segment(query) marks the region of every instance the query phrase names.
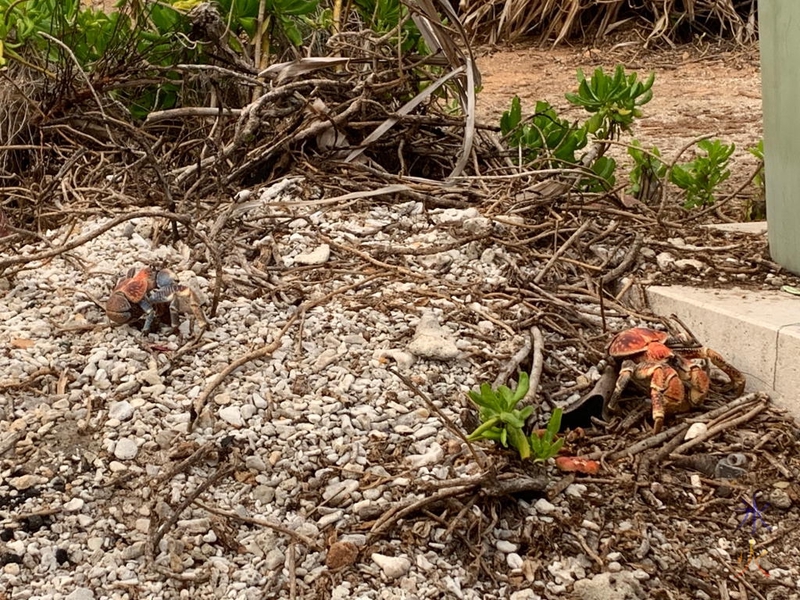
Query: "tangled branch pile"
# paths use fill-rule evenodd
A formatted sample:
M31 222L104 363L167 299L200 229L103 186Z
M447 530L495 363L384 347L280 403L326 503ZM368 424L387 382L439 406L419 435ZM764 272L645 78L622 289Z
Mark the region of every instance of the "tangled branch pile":
M599 39L626 23L640 24L646 32L647 42L663 40L669 43L687 34L706 33L713 36L730 36L740 43L756 40L756 4L754 0L642 0L635 2L628 0L487 0L463 0L462 7L464 25L472 32L488 37L490 42L511 41L526 35L535 35L543 41L558 43L571 37L593 35Z
M171 5L128 3L110 16L68 2L34 16L24 5L4 0L6 21L17 27L6 32L5 72L2 87L2 137L7 141L0 151L3 200L0 206L7 232L23 235L21 228L49 229L77 211L112 212L124 206L158 207L174 212L204 206L197 218L240 190L298 170L308 175L340 165L384 178L393 175L440 179L472 170L474 122L474 88L480 83L461 28L444 25L439 13L458 23L449 3L421 0L379 15L370 2L336 3L333 13L319 2L286 0L280 12L258 14L259 3L196 3L188 12ZM35 22L34 30L23 35L24 20Z

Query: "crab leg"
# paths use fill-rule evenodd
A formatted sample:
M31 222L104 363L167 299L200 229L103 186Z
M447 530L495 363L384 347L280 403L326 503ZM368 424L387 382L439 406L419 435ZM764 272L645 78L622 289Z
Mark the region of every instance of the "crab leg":
M660 364L651 364L647 365L639 365L640 369L649 367L650 373L650 391L652 407L652 415L654 423L653 434L661 432L665 415L664 401L665 397L673 402L684 403L685 399L685 390L677 372L671 367Z
M681 350L681 356L688 358L703 358L709 360L729 377L733 389L737 396L742 395L746 383L746 379L743 374L729 363L717 352L709 348L702 347L695 349L689 349Z

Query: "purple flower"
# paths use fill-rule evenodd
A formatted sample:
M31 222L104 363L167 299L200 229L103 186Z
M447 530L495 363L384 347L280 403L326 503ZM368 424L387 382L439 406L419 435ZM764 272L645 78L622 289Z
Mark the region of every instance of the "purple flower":
M753 493L751 502L744 498L742 500L744 506L736 511L743 514L742 520L737 527L736 530L747 524L752 524L752 533L755 534L759 524L771 531L772 527L767 523L763 513L770 507L769 503L764 504L763 508L759 508L757 502L756 493Z

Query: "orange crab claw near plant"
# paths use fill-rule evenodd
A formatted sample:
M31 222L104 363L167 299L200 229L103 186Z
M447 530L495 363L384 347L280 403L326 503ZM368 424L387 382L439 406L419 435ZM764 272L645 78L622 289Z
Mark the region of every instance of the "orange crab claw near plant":
M558 469L565 472L575 472L592 475L599 473L600 465L598 461L580 457L562 456L555 459L555 462Z

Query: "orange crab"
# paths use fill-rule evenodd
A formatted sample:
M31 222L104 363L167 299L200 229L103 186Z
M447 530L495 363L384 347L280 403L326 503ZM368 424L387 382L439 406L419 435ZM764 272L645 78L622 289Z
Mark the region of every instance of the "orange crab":
M168 312L172 327L177 329L179 313L190 310L196 319L205 327L206 320L200 308L198 300L191 288L177 283L171 271L165 270L154 271L150 268L143 268L137 272L135 268L131 268L126 275L118 281L105 305L106 314L110 320L120 324L130 323L145 318L143 329L145 333L149 332L155 321L164 321Z
M714 350L691 343L682 337L674 337L665 332L638 327L619 332L612 340L608 348L608 355L617 362L621 362L616 385L608 404L609 410L613 412L623 391L631 381L650 392L655 434L661 430L665 416L688 411L702 404L710 388L709 362L719 368L728 376L737 395L742 394L745 384L745 377Z

